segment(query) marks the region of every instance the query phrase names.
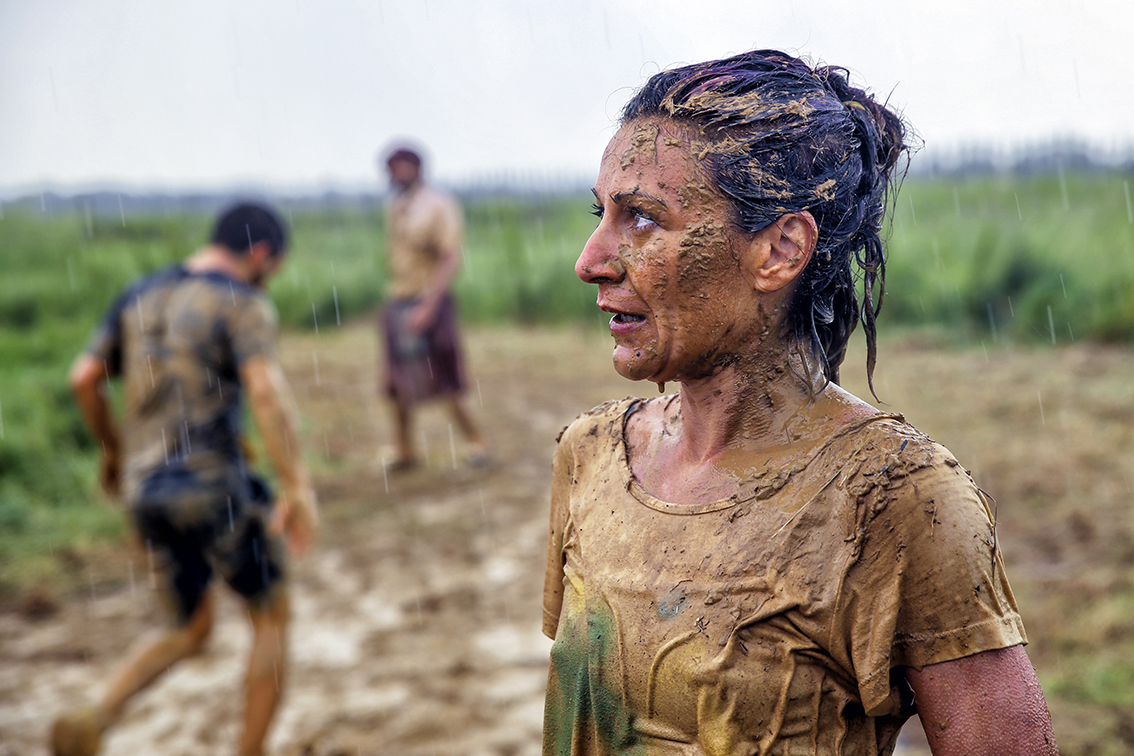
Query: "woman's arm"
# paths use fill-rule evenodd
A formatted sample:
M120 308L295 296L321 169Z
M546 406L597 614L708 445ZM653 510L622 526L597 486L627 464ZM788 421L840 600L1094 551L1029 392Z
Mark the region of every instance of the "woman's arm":
M1046 702L1034 670L1022 646L1018 645L1003 649L983 652L956 660L924 666L921 671L906 667L905 674L914 692L917 710L934 756L1057 756L1058 751Z

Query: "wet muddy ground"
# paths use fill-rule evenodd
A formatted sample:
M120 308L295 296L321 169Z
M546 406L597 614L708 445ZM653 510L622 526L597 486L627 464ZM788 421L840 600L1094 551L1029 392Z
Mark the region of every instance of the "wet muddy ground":
M495 447L492 465L470 469L440 407L424 411L420 431L429 451L425 467L395 476L384 471L387 419L375 396L377 348L368 323L320 334L286 336L281 351L303 415L302 433L321 499L323 523L314 551L294 568L293 662L287 696L270 740L270 753L281 756L438 755L449 754L516 756L538 753L549 642L538 631L550 458L558 431L580 411L608 399L655 389L626 382L612 373L606 339L572 330L477 329L468 334L472 381L469 403ZM1001 542L1045 685L1073 660L1067 638L1087 644L1093 636L1134 640L1134 618L1112 611L1107 632L1067 623L1062 595L1090 588L1102 608L1116 596L1134 597L1134 523L1128 507L1134 472L1134 359L1120 350L1082 347L1034 352L977 349L955 352L909 338L884 344L876 380L881 398L951 449L998 500ZM159 620L143 556L124 550L86 565L89 589L65 596L34 595L0 613L0 756L45 753L44 737L55 713L85 700L135 636ZM203 656L185 662L132 704L124 721L105 741L104 753L191 756L230 753L238 731L240 679L249 636L239 606L226 596L211 646ZM1065 753L1122 753L1124 719L1119 711L1052 705ZM927 754L915 721L899 754ZM860 360L844 368L847 387L863 395Z

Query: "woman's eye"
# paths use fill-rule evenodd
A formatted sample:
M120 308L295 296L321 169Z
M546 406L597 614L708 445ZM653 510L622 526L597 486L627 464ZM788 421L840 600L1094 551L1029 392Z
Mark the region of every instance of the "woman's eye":
M642 230L657 224L654 220L643 212L636 210L632 210L632 215L634 220L633 227L636 230Z
M591 208L590 214L596 217L601 219L603 216L603 210L598 204L592 203Z

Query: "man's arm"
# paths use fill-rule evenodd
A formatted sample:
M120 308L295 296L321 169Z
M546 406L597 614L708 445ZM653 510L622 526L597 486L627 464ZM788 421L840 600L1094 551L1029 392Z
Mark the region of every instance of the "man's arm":
M255 356L244 361L240 367L240 377L247 394L254 419L283 490L273 517L272 527L277 532L285 533L293 552L302 554L310 543L316 519L316 501L308 473L301 459L296 432L296 410L288 385L277 362L263 356Z
M89 352L78 356L70 372L69 383L84 422L102 448L100 482L104 491L111 497L118 496L120 481L120 435L112 415L104 388L108 378L104 361Z
M408 318L407 327L416 334L424 331L434 320L442 297L448 292L460 268L462 255L460 247L454 245L442 248L436 271L421 299Z
M929 665L920 670L906 669L905 674L914 692L917 710L934 756L1057 756L1058 752L1047 706L1035 672L1022 646L1017 645L1010 648L984 652L952 661Z

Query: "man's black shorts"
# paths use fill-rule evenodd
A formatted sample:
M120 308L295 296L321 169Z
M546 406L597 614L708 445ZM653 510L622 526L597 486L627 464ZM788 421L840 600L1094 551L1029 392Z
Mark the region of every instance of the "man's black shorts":
M198 608L216 570L237 593L253 603L266 601L284 576L286 552L282 540L268 534L267 529L273 505L271 492L262 480L250 474L221 492L215 485L203 485L193 472L183 469L167 468L147 479L132 512L135 526L143 542L158 561L180 625L187 624Z

